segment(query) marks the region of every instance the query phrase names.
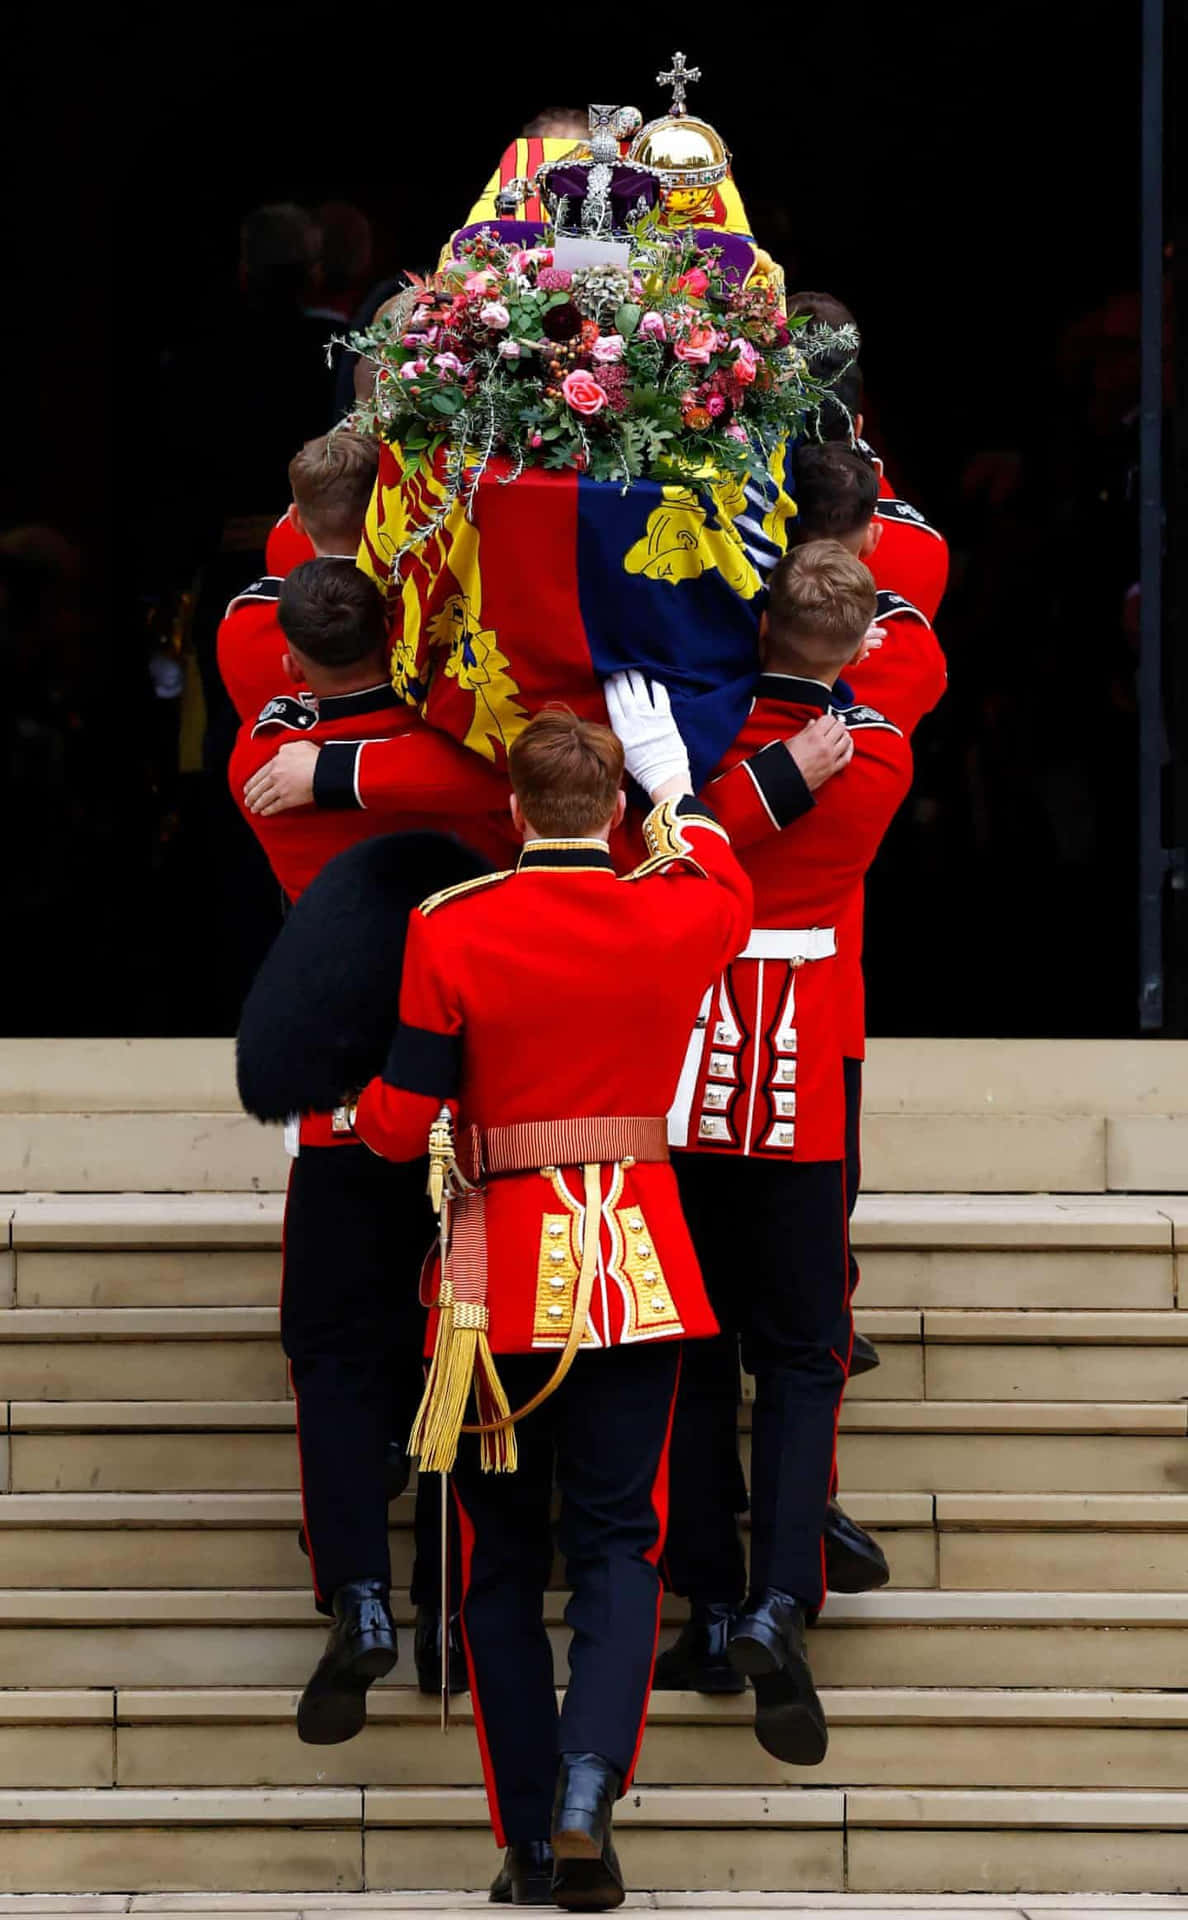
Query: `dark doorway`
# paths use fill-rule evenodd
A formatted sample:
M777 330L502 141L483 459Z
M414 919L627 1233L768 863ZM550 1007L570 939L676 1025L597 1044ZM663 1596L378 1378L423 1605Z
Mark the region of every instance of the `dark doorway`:
M853 307L863 328L870 430L897 484L950 538L955 566L937 626L950 657L951 693L918 737L919 780L870 885L869 1024L875 1033L1127 1034L1137 1029L1135 718L1139 320L1139 9L1114 13L1104 31L1072 0L1052 4L761 9L674 30L706 74L696 101L727 137L758 238L786 265L789 283L831 289ZM90 61L28 99L21 165L30 217L12 417L22 422L3 497L7 655L21 698L7 703L10 838L7 1025L12 1032L226 1032L276 917L270 887L195 742L177 738L181 707L151 670L201 544L202 497L187 484L208 421L197 367L217 349L234 277L239 218L261 201L348 201L372 220L374 277L431 264L514 131L544 105L624 98L651 109L675 33L650 22L471 13L456 19L247 8L186 23L177 13L115 23ZM280 512L287 501L283 468L253 511Z

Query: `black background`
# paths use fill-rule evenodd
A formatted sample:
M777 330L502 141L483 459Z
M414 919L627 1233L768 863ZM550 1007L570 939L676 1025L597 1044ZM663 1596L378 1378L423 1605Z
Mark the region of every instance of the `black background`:
M872 889L869 975L873 1032L1128 1033L1135 1023L1133 657L1123 599L1138 570L1132 482L1137 394L1139 27L1137 6L1102 10L1051 0L1040 6L833 5L701 11L580 9L114 9L85 45L24 11L9 48L17 74L15 279L3 523L60 527L80 550L86 633L104 662L104 697L88 712L79 859L39 885L12 968L11 1031L225 1031L233 1022L251 952L227 960L226 902L210 869L218 850L187 822L187 803L162 841L142 737L144 534L160 451L157 372L163 350L201 336L235 274L238 219L261 201L345 198L372 216L379 273L429 265L524 120L544 107L614 99L661 111L653 77L679 43L706 76L690 98L725 134L757 237L785 264L789 285L830 289L853 306L863 330L870 429L899 489L950 535L954 580L937 624L951 659L952 693L919 737L919 790L895 828Z

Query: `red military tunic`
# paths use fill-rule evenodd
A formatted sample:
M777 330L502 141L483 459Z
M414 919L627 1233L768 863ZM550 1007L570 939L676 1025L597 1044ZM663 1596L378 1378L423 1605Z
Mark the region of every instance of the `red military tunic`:
M269 575L280 577L287 575L295 566L315 557L315 550L307 534L295 527L287 511L277 522L268 537L265 553L266 568Z
M885 644L845 677L855 699L884 713L910 739L921 719L937 705L947 689L947 666L937 638L925 614L898 592L879 591L877 620L885 629ZM859 883L837 921L839 958L838 1003L843 1056L851 1060L865 1058L865 998L862 962L864 915L864 885Z
M663 1117L672 1100L690 1028L707 985L748 937L752 890L721 828L688 802L654 809L647 828L660 853L623 880L616 877L606 845L598 840L539 840L525 845L515 869L429 899L410 923L402 984L401 1021L386 1069L359 1097L355 1125L359 1138L391 1159L420 1155L443 1101L449 1100L464 1127L612 1116ZM602 1166L599 1259L586 1344L596 1348L716 1332L668 1162L623 1162ZM485 1202L490 1343L496 1353L559 1350L570 1332L585 1213L580 1168L506 1174L490 1181Z
M879 497L873 520L881 529L880 541L867 562L877 587L901 595L930 621L934 619L947 585L949 570L949 550L947 541L914 506L899 498Z
M755 923L746 946L715 983L702 1008L670 1119L670 1142L691 1150L812 1161L841 1161L844 1153L843 1035L840 1017L845 978L836 932L912 779L911 751L902 731L871 705L835 706L833 691L818 681L764 673L746 725L705 794L735 839L755 889ZM812 811L804 812L805 787L783 743L831 708L847 723L855 745L850 764L818 791ZM796 821L792 833L777 830Z
M431 729L384 684L371 689L321 699L308 692L277 696L266 702L254 723L241 726L227 771L232 796L261 845L287 897L295 900L330 859L351 845L383 833L432 830L452 831L489 859L504 856L509 832L506 779L492 770L472 767L476 757L447 737ZM392 803L382 812L335 804L332 791L338 764L331 760L321 803L264 816L247 811L243 788L286 740L305 738L322 747L315 778L315 794L330 747L343 749L348 767L370 741L398 741L403 760L403 788L392 782Z
M229 604L217 634L217 663L225 688L242 722L252 722L275 692L287 684L283 661L289 646L277 616L277 604L284 579L270 575L257 579Z

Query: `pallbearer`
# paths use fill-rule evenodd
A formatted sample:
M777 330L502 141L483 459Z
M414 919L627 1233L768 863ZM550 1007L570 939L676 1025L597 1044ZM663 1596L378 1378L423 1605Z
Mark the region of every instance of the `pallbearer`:
M710 979L747 938L752 893L721 829L690 797L687 763L658 787L645 831L652 858L624 880L615 878L606 841L623 814L622 747L610 730L553 710L536 717L511 748L512 814L525 842L516 869L427 900L409 927L398 1028L386 1069L359 1097L354 1129L372 1149L400 1161L420 1154L445 1102L457 1120L457 1170L451 1246L438 1285L431 1375L414 1436L429 1468L453 1465L463 1540L463 1623L491 1816L517 1902L552 1896L567 1908L619 1905L624 1887L611 1840L612 1804L629 1787L642 1735L657 1640L669 1433L683 1340L715 1332L669 1164L665 1123L693 1018ZM561 1497L559 1541L572 1587L570 1681L559 1719L543 1605L553 1554L549 1504L555 1474ZM458 1435L468 1398L487 1430Z

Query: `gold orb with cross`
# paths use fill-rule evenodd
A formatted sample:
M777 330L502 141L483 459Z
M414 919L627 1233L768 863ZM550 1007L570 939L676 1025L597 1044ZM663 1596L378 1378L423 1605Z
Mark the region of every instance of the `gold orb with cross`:
M675 54L671 68L657 76L657 84L674 88L670 112L642 127L630 147L630 159L657 171L661 181L661 203L669 224L679 226L696 223L710 212L717 186L728 177L731 157L723 139L708 122L686 110L686 87L701 78L700 68L688 66L683 53Z

